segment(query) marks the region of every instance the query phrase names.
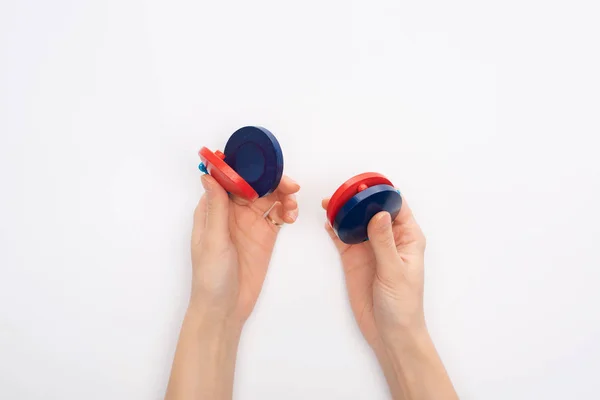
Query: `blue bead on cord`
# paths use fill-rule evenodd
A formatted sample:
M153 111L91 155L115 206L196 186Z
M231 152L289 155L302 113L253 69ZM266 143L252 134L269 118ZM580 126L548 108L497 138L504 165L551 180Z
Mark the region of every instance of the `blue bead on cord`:
M198 167L201 172L205 174L209 174L207 169L204 163L200 163ZM230 193L231 192L227 192L229 196Z

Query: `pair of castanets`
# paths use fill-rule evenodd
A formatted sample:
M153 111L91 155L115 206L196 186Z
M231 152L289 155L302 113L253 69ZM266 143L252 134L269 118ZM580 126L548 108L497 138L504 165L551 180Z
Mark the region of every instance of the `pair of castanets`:
M202 162L199 166L200 170L210 175L229 193L250 201L271 194L278 186L283 174L283 155L281 147L273 134L263 127L246 126L234 132L227 142L223 152L219 151L213 152L204 146L199 152ZM348 244L356 244L368 240L367 227L371 217L382 211L390 212L393 221L400 211L402 203L401 194L386 177L380 174L368 172L355 176L341 185L332 196L327 207L327 218L340 240Z

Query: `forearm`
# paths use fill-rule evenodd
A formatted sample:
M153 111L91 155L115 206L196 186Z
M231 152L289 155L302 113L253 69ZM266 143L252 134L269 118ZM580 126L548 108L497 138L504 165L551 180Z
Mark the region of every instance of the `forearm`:
M388 382L392 396L396 400L457 400L458 398L448 375L431 339L426 329L418 331L398 332L390 336L375 351Z
M232 326L225 321L213 318L199 310L189 309L183 322L174 360L166 396L166 400L198 400L205 399L224 400L232 398L233 382L235 363L241 328L236 326Z
M388 386L392 399L397 400L407 400L403 393L398 377L394 369L394 366L385 348L383 343L379 342L374 347L375 354L386 379Z

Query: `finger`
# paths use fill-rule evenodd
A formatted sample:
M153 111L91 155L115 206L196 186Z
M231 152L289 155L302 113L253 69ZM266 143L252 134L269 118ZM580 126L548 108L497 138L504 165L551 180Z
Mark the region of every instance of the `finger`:
M290 194L292 195L286 195L282 196L281 201L285 210L292 210L298 207L298 203L294 194Z
M288 195L289 194L293 194L299 191L300 189L300 185L293 180L287 176L283 176L276 190L278 192L282 194Z
M349 245L344 243L340 240L335 232L331 226L327 221L324 226L326 230L337 249L340 254L341 254L351 246Z
M292 224L297 220L299 212L299 208L294 208L296 209L288 210L284 210L282 213L281 217L284 222L288 224Z
M275 201L262 215L268 223L280 225L286 222L283 217L283 213L282 211L283 207L280 201Z
M410 223L416 223L413 213L404 195L401 195L402 201L401 208L399 213L393 222L394 224L403 225Z
M368 226L368 231L369 241L372 247L377 263L377 271L383 278L392 276L393 270L397 265L399 258L395 243L394 232L393 234L391 217L388 212L380 212L371 219Z
M269 210L275 202L279 201L283 202L286 196L299 192L300 186L290 178L284 175L278 187L275 191L264 197L258 199L253 203L240 199L233 199L237 204L244 205L248 205L262 214Z
M279 224L286 223L290 224L294 223L297 218L298 214L298 208L290 210L286 210L283 205L280 201L277 201L271 205L271 206L262 216L266 218L270 218L275 222Z
M251 204L252 202L249 200L243 198L236 195L229 195L230 199L235 203L239 205L246 206Z
M256 201L248 205L252 209L263 216L267 215L268 213L272 211L278 201L276 196L270 195L264 198L260 198Z
M328 204L329 206L330 198L328 197L323 199L322 198L322 202L321 204L323 209L326 210L327 210Z
M203 234L206 222L207 197L205 193L200 198L199 202L194 211L193 221L192 238L192 243L199 243Z
M281 212L281 217L285 223L291 224L295 222L298 216L299 211L298 207L298 203L294 194L290 194L292 195L287 195L283 196L281 201L282 205Z
M214 178L209 175L202 175L202 184L206 192L207 201L206 210L206 229L210 231L211 235L218 237L228 235L229 200L229 197L227 193L218 183Z
M403 234L403 239L397 248L403 251L407 248L407 244L411 245L416 244L419 251L424 251L426 246L426 239L411 210L404 196L402 196L402 203L400 211L392 224L399 227Z

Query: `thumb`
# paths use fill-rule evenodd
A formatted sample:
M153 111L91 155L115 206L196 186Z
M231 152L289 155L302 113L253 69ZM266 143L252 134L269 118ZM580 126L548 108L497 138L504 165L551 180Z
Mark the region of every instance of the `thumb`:
M377 263L377 272L383 276L390 276L393 271L387 269L395 268L399 257L396 246L392 226L391 215L386 211L376 214L370 221L368 227L368 235Z
M203 175L201 179L204 188L206 192L206 231L211 235L228 235L229 200L229 197L227 193L214 178L209 175Z

